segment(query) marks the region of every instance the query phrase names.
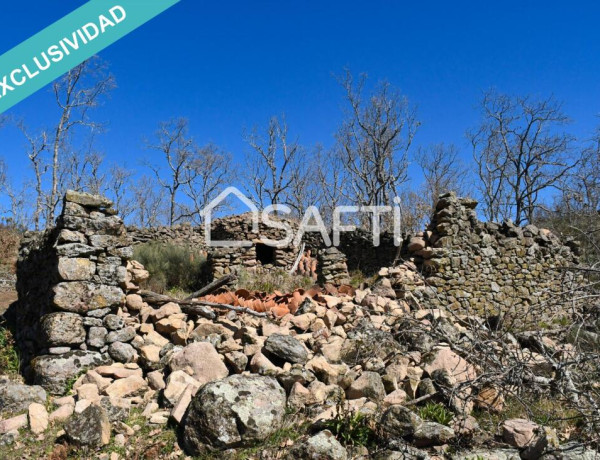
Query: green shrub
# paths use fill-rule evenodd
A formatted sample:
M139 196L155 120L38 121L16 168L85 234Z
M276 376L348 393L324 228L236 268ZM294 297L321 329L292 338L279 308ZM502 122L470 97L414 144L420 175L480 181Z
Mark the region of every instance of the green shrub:
M176 246L172 244L151 242L137 246L134 250L134 259L142 263L150 274L150 278L146 283L145 287L159 293L176 290L191 292L196 290L205 285L208 279L206 257L200 252L187 247Z
M446 408L443 404L439 403L428 402L427 404L419 409L419 416L423 419L435 422L444 425L448 426L452 420L454 415L450 410Z
M1 325L0 326L0 375L13 375L18 373L20 368L20 358L12 335L10 331Z
M327 429L337 438L339 442L347 446L366 446L372 444L375 438L375 432L372 417L358 411L348 411L339 406L337 412L334 418L325 421L323 426Z

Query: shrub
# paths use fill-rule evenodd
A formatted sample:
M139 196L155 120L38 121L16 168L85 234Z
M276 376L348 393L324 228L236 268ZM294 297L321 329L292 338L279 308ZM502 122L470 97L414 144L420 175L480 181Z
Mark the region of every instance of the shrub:
M453 418L454 414L442 404L438 403L428 402L427 404L419 409L419 416L423 419L434 422L444 425L449 425Z
M146 283L146 287L161 294L169 290L182 290L188 292L196 290L206 284L208 277L206 259L205 255L188 247L177 246L172 244L151 242L137 246L134 250L134 259L142 263L150 274L150 278Z
M339 442L347 446L366 446L371 444L375 438L374 424L372 419L369 415L356 411L350 411L338 406L335 417L324 422L324 427L330 431L337 438Z
M0 326L0 375L13 375L18 373L20 368L20 358L12 335L10 331L1 325Z

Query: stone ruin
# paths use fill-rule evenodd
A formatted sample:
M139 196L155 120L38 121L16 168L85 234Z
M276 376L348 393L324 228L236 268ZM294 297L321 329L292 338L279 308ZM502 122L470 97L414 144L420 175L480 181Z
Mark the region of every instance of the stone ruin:
M55 228L41 233L29 233L23 238L17 269L18 311L11 312L17 325L16 336L26 363L29 357L37 356L26 371L35 381L49 388L61 388L72 375L72 370L84 366L98 365L120 354L134 352L128 343L135 334L133 330L123 329L123 319L115 314L125 302L125 295L131 276L126 268L133 253L122 221L111 207L110 201L100 197L69 191L65 196L63 210Z

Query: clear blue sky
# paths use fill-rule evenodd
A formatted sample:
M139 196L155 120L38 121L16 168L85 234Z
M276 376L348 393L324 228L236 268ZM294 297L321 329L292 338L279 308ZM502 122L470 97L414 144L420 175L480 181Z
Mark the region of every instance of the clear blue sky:
M570 129L578 137L590 136L600 109L600 3L589 1L468 1L343 1L248 1L208 2L185 0L101 53L119 83L110 100L96 112L95 119L108 122L108 130L98 141L109 162L127 158L128 166L136 166L140 157L151 154L143 149L143 138L154 131L159 121L175 116L186 116L191 120L191 131L200 143L213 142L237 156L244 154L243 128L266 123L271 115L286 113L292 134L299 135L301 143L332 145L332 135L341 118L342 92L332 76L347 66L354 72L367 72L372 80L387 79L416 104L422 125L416 143L454 142L470 157L464 134L479 118L475 106L483 90L493 86L510 94L527 93L542 96L553 94L565 103L565 109L574 121ZM20 2L3 2L0 32L0 55L85 2L70 0L29 0ZM48 124L56 119L52 97L47 87L9 111L33 127ZM24 152L24 140L15 129L0 130L0 156L4 156L16 181L28 168Z

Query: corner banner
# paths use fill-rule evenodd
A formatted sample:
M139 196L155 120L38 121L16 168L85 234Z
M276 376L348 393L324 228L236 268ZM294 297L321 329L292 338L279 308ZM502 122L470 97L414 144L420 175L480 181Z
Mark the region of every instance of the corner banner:
M0 114L51 82L180 1L177 0L92 0L76 10L1 56L0 57ZM10 19L3 17L3 22Z

